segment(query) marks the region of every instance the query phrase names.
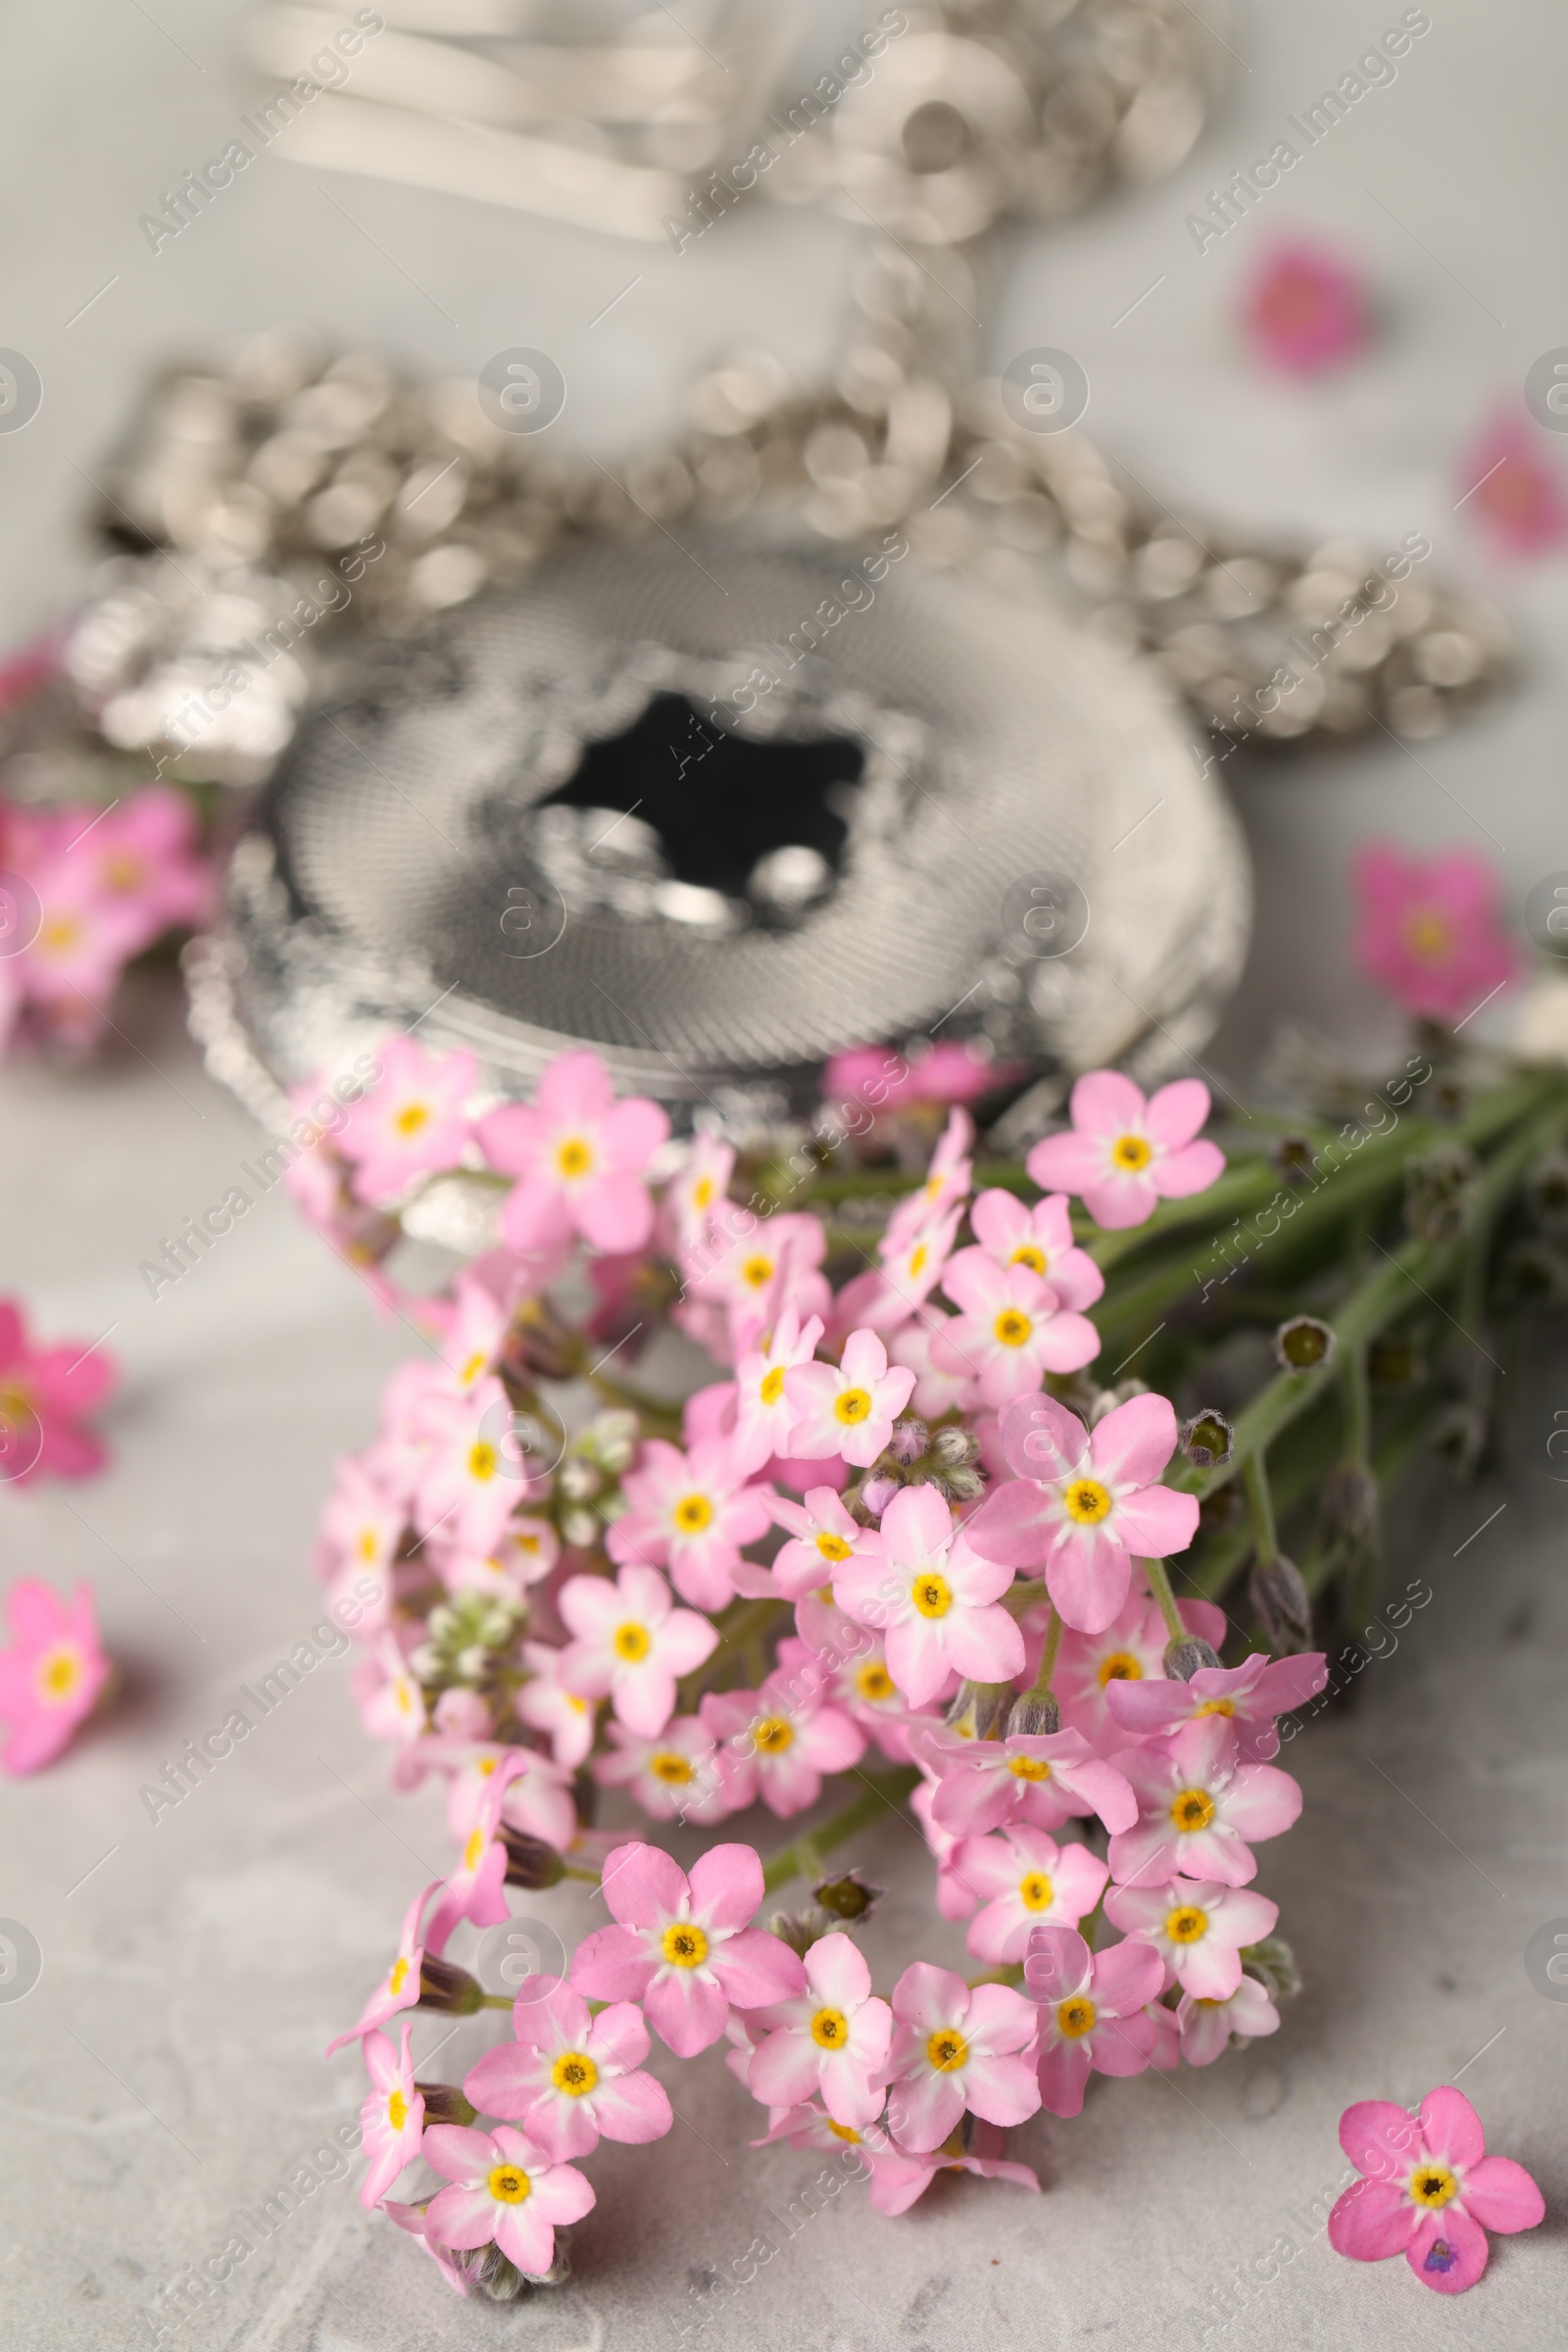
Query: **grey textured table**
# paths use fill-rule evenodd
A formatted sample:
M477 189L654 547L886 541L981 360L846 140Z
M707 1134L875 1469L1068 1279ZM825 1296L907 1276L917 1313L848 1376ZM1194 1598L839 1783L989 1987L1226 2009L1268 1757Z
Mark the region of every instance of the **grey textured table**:
M104 1071L74 1079L17 1064L0 1071L7 1148L0 1284L25 1290L49 1331L112 1333L126 1367L109 1476L81 1490L0 1494L3 1571L92 1576L129 1688L115 1713L48 1775L5 1789L1 1913L26 1921L44 1950L42 1981L0 2014L5 2345L32 2352L151 2344L153 2300L355 2113L355 2059L318 2057L380 1967L405 1902L447 1853L438 1796L395 1798L328 1663L189 1799L153 1827L137 1787L318 1616L304 1559L333 1452L368 1435L377 1385L404 1348L275 1197L155 1306L135 1266L182 1216L220 1197L255 1134L202 1077L167 1001L137 996ZM1016 2135L1047 2194L944 2179L907 2221L879 2223L853 2189L807 2225L687 2342L732 2347L1165 2345L1544 2348L1561 2342L1566 2008L1531 1988L1522 1954L1534 1928L1568 1913L1561 1554L1568 1499L1544 1451L1568 1373L1542 1362L1513 1402L1513 1461L1501 1485L1454 1496L1434 1479L1405 1503L1396 1566L1439 1587L1394 1656L1294 1750L1307 1810L1262 1867L1308 1980L1274 2041L1208 2071L1099 2086L1078 2123L1039 2121ZM725 340L766 340L803 368L824 357L858 240L847 224L758 211L681 261L369 183L318 181L271 158L190 234L153 258L134 222L247 101L225 59L225 6L163 0L156 12L79 3L0 25L0 199L10 225L3 332L45 375L44 412L0 444L8 531L0 609L12 633L43 618L75 577L72 519L144 367L286 317L313 317L432 371L457 371L520 339L556 352L574 383L571 434L608 455L665 427L693 364ZM1020 246L989 335L997 356L1046 339L1080 352L1096 384L1092 428L1159 492L1309 531L1428 529L1441 563L1486 570L1452 475L1458 448L1540 352L1568 339L1549 244L1568 195L1556 117L1568 25L1544 0L1450 15L1280 196L1276 226L1309 224L1364 253L1390 296L1387 335L1367 365L1312 396L1266 390L1233 361L1226 307L1254 251L1237 234L1199 259L1182 216L1398 13L1357 3L1330 10L1242 9L1233 41L1250 69L1179 179ZM570 2287L507 2314L456 2302L417 2250L358 2209L352 2178L324 2180L172 2341L279 2352L480 2344L674 2346L693 2319L692 2273L731 2267L817 2168L809 2155L744 2148L759 2115L711 2054L668 2078L684 2122L653 2152L602 2149ZM1532 653L1526 688L1462 734L1409 756L1388 743L1238 785L1260 871L1259 949L1219 1064L1241 1072L1284 1010L1370 1047L1388 1022L1345 961L1344 856L1366 830L1492 848L1517 906L1539 874L1568 864L1559 775L1568 570L1559 561L1502 585ZM1400 2262L1367 2270L1333 2257L1316 2226L1343 2174L1334 2124L1351 2097L1412 2097L1458 2073L1499 2149L1538 2172L1553 2218L1531 2237L1496 2241L1484 2286L1453 2304L1422 2295ZM895 1890L869 1940L887 1969L922 1935L926 1865L894 1830L864 1853ZM587 322L640 268L649 279L594 330ZM572 1932L573 1896L531 1901ZM812 11L821 27L858 25L854 6ZM1166 282L1118 328L1110 321L1162 272Z

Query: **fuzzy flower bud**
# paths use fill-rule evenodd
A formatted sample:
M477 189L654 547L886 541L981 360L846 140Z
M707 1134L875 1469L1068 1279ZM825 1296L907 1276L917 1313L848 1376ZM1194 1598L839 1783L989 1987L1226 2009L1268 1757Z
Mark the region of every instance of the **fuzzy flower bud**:
M508 1856L505 1883L536 1891L555 1886L564 1876L562 1856L544 1840L526 1835L503 1823L497 1835Z
M927 1451L930 1442L930 1433L923 1422L911 1416L897 1421L894 1425L888 1451L897 1463L907 1466L918 1462Z
M1256 1977L1273 1999L1293 1997L1300 1991L1302 1982L1290 1945L1281 1937L1271 1936L1242 1949L1241 1958L1247 1972Z
M1275 1352L1282 1369L1289 1371L1311 1370L1328 1363L1333 1355L1337 1336L1328 1324L1310 1315L1300 1315L1289 1319L1279 1327L1275 1335Z
M944 1469L958 1469L971 1467L979 1461L979 1441L972 1433L958 1426L949 1426L938 1431L932 1440L931 1452L934 1460Z
M1212 1407L1196 1414L1182 1426L1179 1442L1186 1458L1200 1468L1221 1467L1231 1459L1234 1447L1234 1430L1226 1417Z
M1250 1582L1250 1598L1273 1649L1280 1654L1298 1653L1310 1647L1312 1636L1310 1601L1298 1568L1282 1554L1254 1565Z
M866 1512L871 1518L879 1518L901 1489L901 1482L893 1477L881 1476L867 1479L862 1486L860 1497Z
M415 2088L424 2101L424 2125L448 2124L466 2127L472 2125L478 2112L469 2102L461 2089L454 2085L416 2081Z
M482 2006L483 1988L469 1973L454 1964L425 1952L420 1962L418 2008L458 2016L473 2014Z
M604 1482L600 1471L595 1464L579 1456L568 1460L562 1466L558 1481L559 1492L568 1501L581 1504L591 1501L601 1493Z
M1220 1662L1217 1654L1208 1642L1196 1636L1191 1636L1170 1642L1166 1647L1162 1662L1167 1679L1189 1682L1199 1670L1218 1668Z
M1014 1700L1007 1715L1004 1736L1008 1738L1054 1736L1060 1730L1059 1706L1052 1693L1030 1691Z
M563 1539L567 1545L577 1548L591 1548L596 1544L599 1536L600 1522L595 1513L586 1508L572 1508L562 1514L561 1525Z

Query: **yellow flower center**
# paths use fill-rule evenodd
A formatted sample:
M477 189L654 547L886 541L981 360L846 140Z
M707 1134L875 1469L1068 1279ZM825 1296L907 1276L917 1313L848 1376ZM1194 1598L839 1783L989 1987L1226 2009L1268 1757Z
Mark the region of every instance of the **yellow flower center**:
M684 1968L697 1968L707 1959L710 1941L705 1931L694 1923L673 1923L665 1929L662 1938L662 1950L665 1961L674 1966Z
M460 1383L465 1386L471 1384L485 1368L488 1360L484 1352L480 1351L470 1355L460 1372Z
M929 1259L929 1249L922 1243L914 1250L908 1264L908 1272L911 1278L918 1278Z
M388 1985L390 1992L394 1995L401 1993L410 1972L411 1963L408 1957L400 1955L395 1961L389 1975Z
M1417 2203L1429 2209L1439 2209L1447 2204L1457 2191L1458 2183L1456 2177L1446 2168L1435 2163L1426 2163L1417 2168L1410 2178L1410 2194Z
M815 2042L824 2049L837 2050L847 2045L849 2034L849 2022L843 2013L831 2007L825 2007L813 2015L810 2026L810 2032Z
M487 1483L495 1476L498 1465L498 1450L486 1441L480 1440L469 1449L468 1466L470 1476L481 1483Z
M841 2140L854 2144L861 2144L861 2133L853 2128L842 2125L829 2119L828 2128L831 2133Z
M700 1532L710 1525L714 1515L711 1501L704 1494L693 1493L682 1497L676 1504L672 1515L676 1526L684 1533L693 1534Z
M743 1281L755 1290L762 1289L773 1276L775 1261L765 1255L756 1254L743 1261L741 1272Z
M1019 1753L1008 1760L1008 1770L1015 1778L1033 1783L1047 1781L1051 1776L1051 1764L1047 1761Z
M373 1529L368 1528L362 1532L357 1547L359 1557L368 1563L375 1558L379 1547L377 1535Z
M628 1662L639 1662L648 1655L652 1645L651 1636L643 1625L634 1621L626 1621L617 1627L612 1638L612 1646L619 1657Z
M1094 1525L1103 1520L1111 1508L1112 1498L1110 1493L1100 1481L1087 1477L1072 1480L1063 1491L1062 1503L1068 1517L1079 1524Z
M872 1398L864 1389L849 1388L840 1393L835 1401L835 1415L843 1425L857 1425L868 1419L872 1409Z
M429 1122L431 1114L428 1106L421 1102L410 1102L399 1111L392 1122L396 1132L405 1137L411 1137L416 1134Z
M1036 1245L1026 1243L1013 1251L1009 1263L1023 1265L1043 1279L1048 1270L1049 1261L1045 1252Z
M895 1687L888 1669L880 1661L873 1661L862 1666L856 1675L856 1688L862 1698L870 1702L884 1701L893 1695Z
M582 2096L594 2088L599 2079L598 2069L594 2061L583 2052L569 2051L558 2057L552 2069L552 2082L557 2089L572 2097Z
M1406 917L1402 927L1405 944L1415 956L1426 961L1439 961L1448 954L1453 944L1453 930L1446 916L1437 909L1429 906L1415 908Z
M1143 1678L1143 1668L1139 1659L1130 1653L1121 1651L1111 1653L1102 1662L1099 1670L1099 1680L1102 1689L1111 1681L1135 1681Z
M1170 1805L1170 1818L1179 1831L1185 1834L1192 1834L1205 1829L1213 1819L1215 1810L1212 1798L1202 1789L1191 1788L1179 1792Z
M683 1786L689 1784L693 1776L691 1763L686 1757L673 1751L661 1751L650 1757L648 1769L654 1776L669 1786Z
M831 1562L840 1562L852 1556L852 1545L841 1537L831 1532L821 1532L816 1538L816 1547L821 1557Z
M1031 1335L1033 1327L1031 1319L1015 1308L1005 1308L998 1315L994 1324L994 1335L1002 1344L1015 1348L1023 1345Z
M49 953L68 954L81 936L81 926L74 918L61 915L48 918L43 924L38 935L38 943Z
M699 1180L693 1191L692 1198L694 1206L700 1209L706 1209L711 1202L714 1196L714 1187L712 1179L707 1175Z
M488 2190L494 2200L517 2205L526 2199L531 2189L531 2182L526 2173L514 2165L503 2164L492 2169L488 2178Z
M1080 1993L1058 2004L1056 2015L1058 2030L1064 2037L1076 2039L1090 2032L1096 2021L1096 2007L1092 2000Z
M1019 1897L1028 1911L1036 1912L1046 1909L1054 1899L1054 1889L1052 1880L1042 1873L1035 1872L1024 1876L1019 1885Z
M757 1726L755 1736L758 1746L769 1753L781 1753L791 1745L795 1737L793 1728L788 1720L778 1716L771 1716L761 1720Z
M82 1679L82 1663L79 1653L74 1647L62 1646L45 1653L37 1671L36 1684L40 1694L47 1702L58 1703L68 1699Z
M476 1869L485 1848L486 1840L482 1829L476 1827L470 1834L464 1850L463 1867L470 1873Z
M770 1407L778 1403L783 1394L785 1379L785 1367L775 1366L765 1374L759 1388L759 1396L763 1405Z
M1125 1133L1113 1145L1110 1156L1116 1167L1131 1172L1140 1171L1149 1165L1152 1157L1152 1148L1144 1137Z
M957 2071L965 2064L968 2053L966 2041L956 2029L939 2029L929 2036L927 2046L928 2061L933 2070L945 2073Z
M556 1163L559 1174L566 1180L580 1179L590 1171L594 1163L592 1148L586 1140L580 1137L570 1137L561 1142L556 1151Z
M1221 1716L1234 1719L1235 1711L1234 1702L1228 1697L1206 1699L1196 1710L1196 1716Z
M102 869L105 879L114 890L124 892L133 891L141 887L146 872L142 862L128 854L122 852L107 858Z
M916 1578L910 1589L910 1597L917 1611L924 1617L931 1619L943 1617L950 1611L953 1599L951 1589L946 1580L935 1571L926 1571Z
M390 2127L396 2132L401 2132L406 2123L409 2111L409 2104L401 2088L393 2088L387 2100L387 2116Z
M1165 1916L1165 1933L1172 1941L1183 1945L1195 1942L1204 1935L1209 1924L1207 1913L1195 1904L1184 1904L1174 1908Z

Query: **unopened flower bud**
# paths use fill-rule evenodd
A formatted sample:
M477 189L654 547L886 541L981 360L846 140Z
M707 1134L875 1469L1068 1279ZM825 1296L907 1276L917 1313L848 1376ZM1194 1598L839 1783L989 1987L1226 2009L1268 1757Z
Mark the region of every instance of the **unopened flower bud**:
M1059 1708L1054 1693L1029 1691L1014 1700L1006 1718L1005 1737L1034 1737L1053 1736L1060 1730Z
M945 1717L946 1725L961 1737L989 1740L997 1736L997 1728L1010 1703L1009 1687L975 1683L965 1680L949 1703Z
M1134 1375L1125 1380L1097 1394L1090 1407L1087 1426L1093 1429L1112 1411L1135 1396L1148 1393L1146 1383Z
M1434 1244L1453 1238L1464 1230L1479 1168L1475 1155L1462 1146L1450 1143L1410 1163L1406 1170L1404 1211L1407 1228L1417 1238Z
M1217 1653L1207 1642L1195 1635L1171 1642L1164 1650L1162 1663L1166 1678L1190 1683L1197 1671L1217 1668L1220 1662Z
M1329 1324L1306 1314L1290 1319L1278 1327L1275 1337L1275 1352L1281 1367L1288 1371L1311 1370L1329 1362L1334 1352L1336 1335Z
M945 1468L968 1467L979 1460L979 1441L970 1431L953 1424L936 1432L931 1444L931 1451L935 1460Z
M1342 1463L1323 1480L1320 1495L1320 1520L1325 1539L1363 1550L1376 1548L1379 1526L1379 1493L1376 1477L1367 1466L1354 1462Z
M1234 1430L1226 1417L1214 1408L1206 1408L1183 1424L1179 1442L1186 1458L1200 1469L1221 1466L1230 1460L1234 1447Z
M879 1518L901 1489L900 1482L890 1477L867 1478L862 1487L861 1497L866 1512L873 1518Z
M585 1508L572 1508L564 1513L561 1520L561 1529L564 1542L569 1546L577 1548L592 1548L598 1541L600 1523L596 1514Z
M1367 1351L1367 1368L1369 1379L1374 1385L1385 1388L1402 1388L1410 1386L1420 1377L1424 1367L1418 1350L1408 1339L1379 1339L1370 1345Z
M920 1459L928 1449L930 1438L926 1425L917 1418L910 1416L894 1423L888 1451L896 1462L905 1465L911 1465Z
M1272 1156L1275 1167L1290 1183L1298 1184L1308 1181L1313 1171L1314 1153L1310 1139L1297 1135L1290 1135L1280 1139L1274 1148Z
M420 1962L419 1992L416 2007L453 2015L467 2015L476 2012L483 2003L482 1986L468 1972L426 1951Z
M1527 1181L1527 1196L1538 1219L1548 1232L1559 1235L1568 1230L1568 1156L1560 1152L1554 1152L1536 1164Z
M567 1460L561 1468L558 1483L560 1493L570 1502L584 1503L593 1500L602 1490L603 1480L600 1469L592 1462L578 1456Z
M1258 1979L1274 1999L1293 1997L1300 1991L1302 1982L1290 1945L1283 1938L1271 1936L1242 1950L1241 1957L1245 1970Z
M864 1883L857 1871L852 1870L839 1877L821 1881L812 1888L813 1898L820 1907L836 1919L855 1921L865 1917L884 1890Z
M818 1932L810 1919L780 1911L773 1914L767 1922L767 1931L802 1958L818 1937Z
M428 1683L436 1679L442 1671L442 1659L436 1644L431 1642L425 1642L416 1645L409 1655L408 1662L409 1669L416 1679L423 1683Z
M958 1466L934 1472L929 1482L948 1501L956 1503L970 1500L984 1491L985 1474L978 1465L970 1466Z
M489 1673L492 1663L491 1652L482 1642L466 1644L457 1655L454 1662L456 1672L466 1680L475 1681L482 1679Z
M430 1610L426 1621L428 1634L435 1642L447 1642L457 1630L460 1620L457 1612L450 1604L440 1603Z
M524 1834L503 1822L497 1836L507 1854L505 1883L537 1891L553 1886L561 1881L564 1868L561 1855L544 1840Z
M478 2112L456 2085L420 2082L416 2080L415 2088L424 2101L424 2125L447 2124L467 2127L473 2123Z
M1278 1555L1270 1561L1255 1563L1250 1582L1250 1596L1274 1652L1287 1655L1304 1650L1310 1645L1312 1635L1310 1601L1298 1570L1288 1558Z

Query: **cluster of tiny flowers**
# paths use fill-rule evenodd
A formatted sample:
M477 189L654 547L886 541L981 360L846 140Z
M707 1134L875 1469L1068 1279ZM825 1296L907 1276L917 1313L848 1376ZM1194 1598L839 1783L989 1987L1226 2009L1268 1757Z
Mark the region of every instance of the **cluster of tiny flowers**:
M1291 1971L1252 1848L1296 1821L1301 1792L1276 1765L1277 1718L1323 1688L1319 1655L1218 1664L1222 1612L1172 1598L1160 1562L1193 1542L1198 1499L1162 1483L1179 1436L1167 1398L1094 1386L1102 1278L1088 1222L1125 1230L1220 1175L1203 1086L1181 1081L1149 1098L1113 1071L1078 1080L1068 1129L1037 1144L1026 1165L1038 1198L974 1186L973 1120L954 1102L914 1190L904 1189L861 1271L835 1291L823 1220L752 1190L736 1145L711 1132L676 1145L657 1104L616 1099L596 1056L572 1052L546 1070L532 1103L471 1114L474 1063L401 1040L379 1051L380 1076L314 1153L307 1205L394 1220L425 1185L460 1172L498 1191L497 1239L440 1301L418 1301L436 1349L393 1376L375 1442L339 1465L317 1562L329 1587L376 1592L354 1684L368 1730L395 1742L398 1781L444 1774L458 1864L414 1904L394 1966L356 2029L369 2065L368 2203L383 2202L416 2155L448 2183L421 2202L386 2205L464 2290L552 2274L555 2226L588 2211L594 2192L571 2164L604 2136L648 2139L669 2128L665 2094L641 2066L653 2032L680 2058L729 2037L731 2068L768 2112L764 2140L858 2149L876 2209L903 2212L945 2166L1037 2184L1002 2154L1001 2132L1038 2111L1077 2115L1089 2076L1211 2063L1233 2038L1272 2033ZM641 1832L594 1827L606 1791L621 1790L651 1823L710 1827L756 1804L793 1817L873 1749L895 1768L934 1862L937 1911L965 1927L979 1981L916 1959L881 1998L853 1933L870 1905L853 1878L818 1889L818 1908L758 1928L763 1870L750 1846L715 1844L687 1877ZM565 1981L529 1979L514 2008L514 2036L454 2087L420 2085L381 2026L403 2008L497 2005L441 1956L455 1926L504 1922L510 1886L547 1887L564 1874L599 1881L612 1922L579 1946ZM716 1376L675 1409L624 1386L661 1323L706 1348ZM570 1383L588 1383L605 1408L565 1435Z
M199 820L191 798L172 784L145 784L107 807L66 801L43 807L0 803L0 1047L27 1036L78 1053L98 1043L109 1023L111 1005L122 969L170 931L191 928L206 916L212 893L211 866L201 848Z

